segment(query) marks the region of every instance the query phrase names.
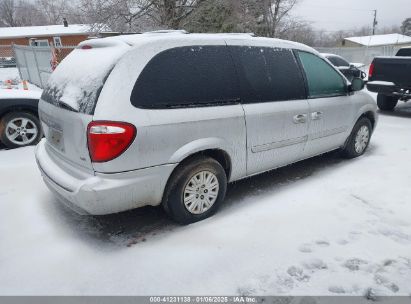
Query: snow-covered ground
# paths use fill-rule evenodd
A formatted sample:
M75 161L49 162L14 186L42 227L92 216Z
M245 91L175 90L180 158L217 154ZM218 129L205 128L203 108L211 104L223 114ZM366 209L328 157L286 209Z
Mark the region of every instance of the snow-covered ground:
M354 160L344 160L332 153L242 181L230 186L226 202L218 214L210 219L184 228L173 224L159 208L146 208L122 214L100 217L89 217L76 215L59 203L45 187L36 166L32 147L0 152L0 295L207 295L211 294L290 295L363 295L370 292L386 295L409 295L411 291L411 168L410 155L411 105L403 104L392 114L381 114L379 124L366 155Z

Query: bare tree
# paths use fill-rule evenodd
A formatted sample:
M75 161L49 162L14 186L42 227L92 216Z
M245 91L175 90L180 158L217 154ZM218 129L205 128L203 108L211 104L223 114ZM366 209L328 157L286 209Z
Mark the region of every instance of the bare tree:
M200 4L205 2L207 0L151 0L152 6L152 10L150 10L150 15L156 22L160 26L167 28L173 29L177 29L181 28L185 20L198 8Z
M44 14L49 24L56 24L61 23L64 17L67 17L68 9L68 2L64 0L37 0L36 2L37 8L39 8Z
M20 0L18 4L16 14L19 22L21 26L42 25L44 25L49 24L45 16L42 11L37 8L37 6L28 0Z
M411 18L409 18L405 19L402 23L401 28L401 32L405 35L411 36Z
M103 23L109 25L113 30L124 31L136 31L150 29L178 29L185 25L188 18L199 6L199 5L208 0L81 0L80 9L88 19L96 23Z
M315 46L317 42L318 38L316 31L312 28L310 23L306 21L296 19L292 19L287 19L278 30L277 35L278 38L290 40L306 44L311 46Z
M122 32L125 31L135 31L138 27L137 20L145 15L148 8L149 0L80 0L80 10L89 23L104 24L108 26L113 30Z
M285 29L281 29L282 26L287 26L287 22L284 23L285 19L289 16L290 11L293 9L297 2L297 0L261 0L259 8L261 14L259 22L258 31L259 34L264 36L271 37L278 37L280 32Z
M38 10L34 4L26 0L21 0L18 2L14 0L0 0L0 21L3 25L11 27L23 26L34 25L40 25L45 24L46 21L42 12Z
M0 19L3 24L10 27L15 27L20 25L17 20L16 15L16 6L14 0L0 0Z

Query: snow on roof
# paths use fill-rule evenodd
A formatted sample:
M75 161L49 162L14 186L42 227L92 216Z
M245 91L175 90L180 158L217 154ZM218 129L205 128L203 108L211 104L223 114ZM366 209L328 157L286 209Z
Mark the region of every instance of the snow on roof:
M184 33L180 31L173 31L169 32L148 32L140 34L124 35L94 39L81 42L79 46L89 45L101 47L110 46L114 44L120 44L124 43L133 46L142 45L142 44L160 40L165 42L169 41L176 42L185 42L183 41L198 42L209 42L213 40L228 40L233 41L235 40L246 44L251 41L257 42L258 40L261 45L270 45L280 47L301 49L312 52L319 53L313 49L303 44L291 41L279 39L263 37L256 37L251 33Z
M384 35L365 36L359 37L353 37L345 38L345 40L349 41L365 46L377 46L390 45L405 44L410 43L411 45L411 37L399 34L386 34Z
M89 34L95 32L95 26L88 24L71 24L67 27L60 25L34 26L20 27L0 27L0 38L13 38L30 37L53 36L60 36L78 34Z

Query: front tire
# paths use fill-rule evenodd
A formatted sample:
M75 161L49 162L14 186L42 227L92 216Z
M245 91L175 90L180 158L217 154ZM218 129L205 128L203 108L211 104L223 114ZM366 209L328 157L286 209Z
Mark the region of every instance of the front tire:
M378 94L377 98L377 102L378 108L382 111L393 111L396 106L398 102L398 98L397 98L393 96L389 96L381 94Z
M360 156L364 154L367 149L368 148L372 133L372 123L368 118L364 117L359 119L353 129L352 133L348 139L345 147L342 151L342 156L349 159L355 158Z
M26 112L13 112L5 115L0 121L0 140L6 147L11 149L14 148L23 147L31 145L36 145L40 141L43 136L39 119L34 115L30 113Z
M170 179L170 183L167 188L164 206L165 209L172 219L181 224L186 225L203 220L213 215L217 210L223 201L225 197L227 186L227 177L225 172L220 163L213 159L208 157L196 157L186 163L183 163L172 176Z

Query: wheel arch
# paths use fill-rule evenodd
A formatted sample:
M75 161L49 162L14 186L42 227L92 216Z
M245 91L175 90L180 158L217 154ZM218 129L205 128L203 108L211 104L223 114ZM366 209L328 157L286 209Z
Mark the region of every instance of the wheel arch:
M377 116L376 112L370 109L363 111L356 119L354 122L353 127L352 127L348 136L342 147L344 149L347 145L352 135L352 133L358 121L363 118L366 118L370 120L372 128L371 132L374 132L377 122L378 117Z
M366 111L368 112L364 112L357 120L357 121L362 118L368 118L370 120L372 127L372 131L374 131L376 124L376 120L377 120L376 116L377 114L372 111Z
M38 118L39 117L38 113L38 109L30 106L24 105L14 105L5 108L1 110L0 115L0 119L1 119L6 115L15 112L27 112L34 115Z
M206 156L213 158L221 164L225 170L227 175L228 180L231 174L232 164L232 159L228 148L226 143L223 139L219 138L203 138L188 143L183 146L176 151L169 159L169 163L177 163L181 164L189 160L193 157L201 155Z
M227 177L227 181L231 180L230 179L232 168L232 163L230 155L224 150L220 148L211 148L198 151L194 152L188 155L181 161L179 163L174 169L167 180L162 199L162 203L166 208L165 203L170 193L173 183L174 179L180 168L194 159L201 157L209 157L217 161L223 168L225 172Z

